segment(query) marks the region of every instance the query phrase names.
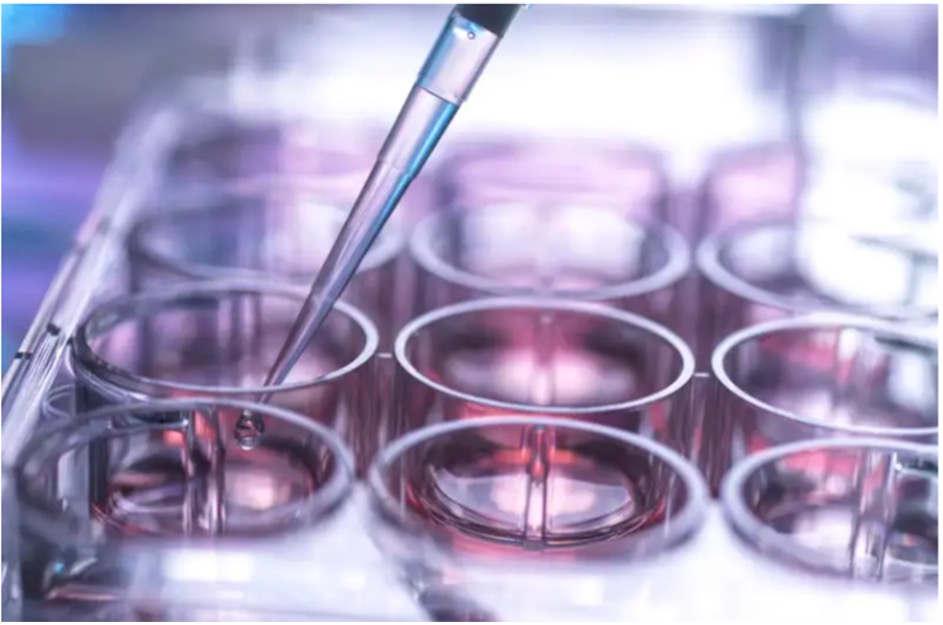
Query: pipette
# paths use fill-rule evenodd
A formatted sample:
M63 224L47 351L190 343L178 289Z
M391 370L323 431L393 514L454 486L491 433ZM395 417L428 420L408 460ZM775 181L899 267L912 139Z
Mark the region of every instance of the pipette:
M371 172L321 269L316 277L302 309L264 383L265 388L282 383L327 317L377 236L416 176L421 170L484 69L522 5L491 5L456 5L420 71L417 79L382 147ZM236 427L237 438L248 447L261 436L264 426L256 417L245 414ZM267 402L270 397L262 395L260 402Z

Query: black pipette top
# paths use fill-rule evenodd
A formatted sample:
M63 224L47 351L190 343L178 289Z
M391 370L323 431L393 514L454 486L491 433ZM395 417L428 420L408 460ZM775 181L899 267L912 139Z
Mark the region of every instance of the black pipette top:
M484 28L499 37L504 35L522 5L516 4L459 4L455 9L458 14Z

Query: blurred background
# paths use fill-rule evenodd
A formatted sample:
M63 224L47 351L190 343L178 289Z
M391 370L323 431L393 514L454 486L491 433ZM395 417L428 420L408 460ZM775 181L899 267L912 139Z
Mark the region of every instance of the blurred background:
M783 6L533 6L519 18L445 141L464 135L530 135L627 141L661 154L675 205L683 207L721 155L752 147L800 140L825 159L852 160L900 185L912 185L935 197L939 134L937 124L938 7L926 5ZM140 104L166 96L185 77L224 76L226 97L234 101L272 100L340 125L383 131L392 121L449 10L449 5L197 6L17 5L3 7L2 172L3 368L22 339L62 257L92 203L117 135ZM843 200L842 213L856 218L855 203ZM921 223L936 223L935 200L933 214L920 215Z

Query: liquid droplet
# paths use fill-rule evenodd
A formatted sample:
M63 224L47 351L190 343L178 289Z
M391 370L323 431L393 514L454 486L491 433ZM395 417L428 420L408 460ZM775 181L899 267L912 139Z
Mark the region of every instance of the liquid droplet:
M467 34L467 38L471 40L475 39L476 36L474 32L473 31L469 31Z
M264 422L260 416L247 412L243 412L236 424L235 429L235 439L240 448L247 450L254 449L260 442L264 433Z

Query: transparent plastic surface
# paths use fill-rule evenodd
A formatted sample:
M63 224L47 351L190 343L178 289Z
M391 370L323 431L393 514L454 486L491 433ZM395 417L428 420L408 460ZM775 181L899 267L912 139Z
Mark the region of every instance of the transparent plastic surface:
M488 416L556 414L642 434L664 443L686 455L692 453L698 424L691 422L687 394L694 364L689 350L675 334L644 318L599 305L556 299L519 298L515 299L493 298L461 303L441 308L415 319L400 333L395 348L396 370L391 420L400 435L424 424Z
M419 430L399 440L382 452L370 473L373 533L381 549L395 560L422 604L436 620L516 620L582 607L592 616L592 607L579 605L576 588L559 596L542 589L542 602L515 600L515 595L531 593L546 583L557 590L551 575L592 575L621 617L642 614L652 571L646 569L647 560L657 562L692 538L701 527L707 502L707 489L696 468L666 448L637 436L565 418L532 416L469 419ZM608 576L610 572L637 576L634 592ZM611 616L600 603L596 617Z
M699 304L705 312L698 336L697 354L699 367L706 367L713 350L723 338L744 326L805 313L830 312L854 314L903 323L931 325L938 315L938 251L933 247L906 244L913 230L905 223L887 227L880 236L821 219L808 219L747 222L710 237L701 244L696 253L697 266L704 279Z
M72 357L75 372L78 409L83 410L140 398L201 396L252 399L265 395L269 403L296 411L339 432L357 451L366 455L374 444L360 437L376 429L369 421L374 413L365 398L370 387L369 364L378 346L377 331L364 315L343 302L334 309L317 341L310 346L286 382L273 386L263 384L265 374L301 302L301 290L248 282L199 282L182 284L109 301L93 308L77 330ZM265 419L257 417L250 420L233 421L229 427L247 448L265 435Z
M715 482L737 461L775 445L810 439L849 436L874 436L930 444L938 442L938 349L935 340L888 324L854 317L824 314L751 326L725 339L713 354L713 373L720 386L713 406L719 427L710 427L713 462L709 471Z
M790 567L810 573L876 584L912 586L918 591L935 591L938 577L938 453L934 447L871 438L859 440L840 439L803 442L770 449L743 462L727 478L723 491L724 509L742 540L767 558L773 566Z
M101 321L100 329L124 318L123 340L112 343L115 368L99 371L102 384L75 394L90 379L72 356L79 327L93 309L155 296L149 285L147 293L128 294L131 277L127 241L138 219L168 205L169 164L181 147L192 143L205 118L199 111L215 111L238 131L244 122L248 126L267 108L274 110L285 104L266 106L219 94L229 86L212 81L187 86L145 106L124 132L94 208L81 229L3 382L3 609L6 620L27 613L40 620L301 620L425 621L436 608L449 608L439 617L472 615L533 620L552 618L562 620L652 620L737 619L756 622L773 612L810 620L824 616L833 620L880 617L890 621L938 618L936 598L886 584L861 586L849 579L822 579L804 575L793 567L773 566L733 532L715 503L708 504L701 528L677 547L646 558L628 558L615 568L569 562L565 567L532 566L521 561L517 567L450 568L485 583L488 593L468 592L471 586L458 583L415 585L430 568L404 569L391 552L374 545L376 509L361 481L333 514L276 540L239 540L233 535L206 542L198 533L181 542L116 540L116 531L86 534L88 551L68 551L69 531L46 533L44 524L21 524L26 508L18 501L16 465L44 422L73 412L95 395L105 411L126 411L159 387L169 391L161 401L240 402L234 397L206 391L226 378L238 379L237 364L253 362L229 357L228 344L251 356L258 318L250 307L232 306L233 302L257 298L197 298L170 310L180 323L167 323L150 340L129 320L146 309L131 307ZM626 506L627 485L633 484L634 493L651 492L643 481L658 477L644 459L664 454L641 449L652 444L652 432L669 431L685 440L690 431L668 429L655 407L711 407L708 378L688 375L689 361L666 330L651 331L651 322L622 324L623 312L599 325L594 321L579 329L590 318L570 312L567 323L549 325L569 343L550 343L558 356L611 355L613 345L633 347L608 359L606 366L562 368L553 385L510 377L485 379L481 372L507 359L474 361L464 370L471 375L457 380L478 393L503 392L498 402L470 401L449 392L432 391L427 381L409 376L396 355L376 353L363 365L362 374L370 381L358 395L366 413L379 418L382 425L368 432L379 450L391 441L392 435L423 425L436 428L443 416L471 408L467 416L520 419L575 418L582 421L575 428L596 428L601 414L582 415L586 408L604 404L603 399L624 400L625 413L613 416L617 435L644 439L642 446L602 445L602 450L615 452L601 457L596 447L584 448L578 438L563 438L562 450L581 451L579 459L560 465L585 484L614 483L621 494L602 507L583 507L583 512L614 511L612 519L581 516L542 515L537 505L521 509L516 498L511 505L537 519L551 520L549 535L572 542L584 520L594 533L633 518L626 510L647 511L647 505ZM50 476L46 463L33 464L34 475L50 478L30 483L50 486L34 492L40 501L66 493L81 527L105 530L107 516L92 516L88 503L89 484L127 483L128 471L168 480L159 463L147 473L117 438L96 448L128 463L88 462L88 454L69 450L80 466L102 469L94 471L62 471ZM181 365L182 345L201 345L202 359L213 361L209 376L196 396L177 398L174 389L189 383L181 368L172 367L164 384L118 400L115 373L120 368L140 375L139 347L153 340L151 355L160 352L157 336ZM475 338L473 331L452 342L414 336L409 360L423 364L423 371L434 372L458 352L495 345L461 341ZM201 429L194 441L199 449L192 467L198 476L211 476L213 432L227 432L223 446L234 460L259 450L242 450L234 436L236 423ZM162 408L156 416L148 403L143 430L133 435L141 460L171 447L158 433L168 434L177 425ZM494 497L475 498L477 489L434 491L429 509L467 518L477 502L494 502ZM448 439L415 448L432 452L453 447L464 452L455 457L475 460L469 450L508 451L512 441L502 436ZM493 328L503 345L534 356L533 325L511 323L503 330ZM212 527L225 519L214 514L213 480L202 480L192 493L203 511L195 514L196 527ZM44 556L64 556L66 577L49 576L55 591L36 602L36 570L43 571ZM501 527L523 528L538 537L540 523L521 523L522 514L509 514ZM220 178L199 175L202 198L212 197ZM552 500L562 485L532 489L535 502ZM120 581L96 574L106 562L120 562ZM443 564L442 550L412 552L413 558ZM140 511L139 496L132 503L110 508L125 514L123 527L129 527L127 511ZM537 451L557 449L536 434L527 439ZM24 529L39 534L37 550L18 538ZM455 536L457 532L445 516L436 523L427 515L426 521ZM455 466L433 476L447 486L449 476L465 475ZM262 328L280 326L279 314L262 315ZM286 501L297 502L315 490L293 489ZM433 482L412 473L406 484L430 486ZM278 435L277 420L268 415L265 434ZM234 500L221 498L228 506L247 504L241 488ZM508 400L526 400L541 399L530 411ZM275 131L291 144L294 125ZM559 396L550 402L542 393L554 385ZM627 363L637 385L626 390ZM567 497L569 505L586 505L586 497ZM508 580L503 591L488 579L489 571L495 580ZM322 147L348 149L339 138ZM598 461L607 471L593 469L586 459ZM464 418L447 423L447 427L464 427ZM295 485L309 483L292 478L278 483ZM180 202L193 196L181 185ZM193 303L211 304L195 315ZM493 462L484 468L501 471L506 466ZM684 389L672 385L680 378L688 380ZM444 508L450 502L465 503L464 508ZM193 285L174 284L171 289L195 289ZM352 349L359 354L365 346L355 340ZM910 387L898 389L895 396L906 396ZM406 407L391 415L386 411L397 405ZM280 290L277 285L265 283L265 290ZM88 440L101 443L97 430ZM236 515L230 520L241 523L247 517ZM568 300L565 308L584 306ZM158 527L146 516L145 527ZM54 447L51 436L42 449ZM223 149L224 160L235 153ZM241 372L252 377L253 366ZM337 424L327 417L321 425ZM72 517L56 514L54 521ZM686 600L677 600L680 587ZM657 396L658 388L672 392ZM533 321L526 313L516 318ZM556 400L574 400L567 406ZM532 467L539 477L539 462ZM480 543L488 533L476 535Z
M213 188L185 199L165 200L159 211L137 222L128 240L131 288L140 291L166 284L191 280L244 279L290 283L301 288L307 287L322 265L346 218L347 208L338 203L330 203L316 187L288 179L273 178ZM407 311L399 309L401 297L396 296L404 287L399 265L405 238L396 224L388 224L365 258L342 298L363 310L380 330L382 343L388 346Z
M417 312L422 313L447 304L492 295L552 296L605 303L656 320L675 330L680 324L678 309L682 281L690 269L690 256L686 243L678 232L657 222L648 223L627 218L617 206L528 202L447 207L417 223L410 240L410 256L417 269Z
M473 142L458 146L442 165L437 187L440 203L461 208L523 202L604 206L615 207L626 216L640 221L666 219L666 176L660 156L653 151L603 143L598 144L571 140L555 140L551 137L530 136L517 140L513 138Z
M29 621L32 608L48 599L82 601L94 606L93 596L123 596L129 573L126 548L166 549L194 541L265 541L302 531L331 516L346 499L353 483L353 457L340 439L328 429L297 413L231 400L179 400L124 404L87 412L50 411L13 468L20 519L21 574ZM247 408L263 416L269 426L266 436L250 449L230 433L233 421Z

